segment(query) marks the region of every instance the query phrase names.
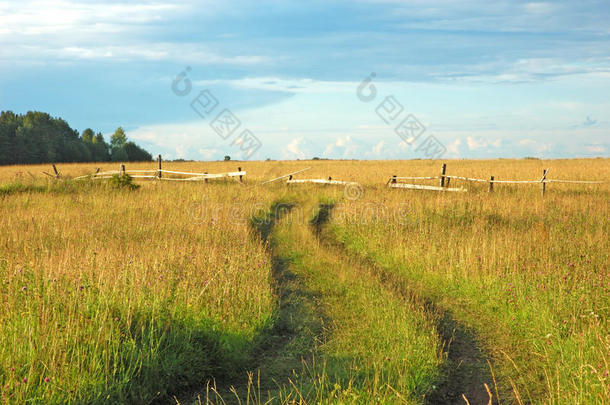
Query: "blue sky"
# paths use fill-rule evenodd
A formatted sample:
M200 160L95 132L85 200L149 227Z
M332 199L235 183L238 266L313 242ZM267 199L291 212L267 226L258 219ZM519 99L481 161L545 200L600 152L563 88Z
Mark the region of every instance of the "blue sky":
M432 134L444 147L446 158L525 157L587 157L610 156L610 4L606 1L401 1L397 0L325 1L216 1L156 2L34 1L0 2L0 109L16 111L42 110L64 118L79 131L89 127L109 135L120 124L131 139L168 158L219 159L226 155L245 158L236 136L246 129L261 142L251 159L342 158L424 158L418 144ZM209 125L225 107L242 123L235 133L224 139ZM395 126L409 113L425 127L425 134L411 142L395 134ZM209 116L201 117L189 105L205 89L219 102ZM380 104L390 96L402 106L400 116L387 124L378 114ZM356 95L359 84L373 72L377 98L365 103ZM187 67L191 93L180 97L172 91L172 84Z

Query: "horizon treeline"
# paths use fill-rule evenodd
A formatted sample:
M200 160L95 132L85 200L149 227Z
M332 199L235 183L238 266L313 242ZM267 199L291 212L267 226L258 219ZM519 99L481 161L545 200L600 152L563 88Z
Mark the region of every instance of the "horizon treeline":
M89 128L85 129L81 134L70 127L66 121L58 117L53 117L48 113L36 111L30 111L25 114L16 114L11 111L1 111L0 116L0 165L21 164L119 161L123 162L142 161L152 161L152 155L128 139L123 129L119 126L107 143L102 133L96 132Z

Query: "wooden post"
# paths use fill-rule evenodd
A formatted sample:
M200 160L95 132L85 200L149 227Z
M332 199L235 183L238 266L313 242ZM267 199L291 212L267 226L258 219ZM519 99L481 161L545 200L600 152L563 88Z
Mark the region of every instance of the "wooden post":
M330 177L329 175L328 180L331 181L332 179L331 175Z
M398 176L394 175L393 174L391 182L394 183L396 183L396 177Z
M60 175L55 165L55 164L52 165L55 175L55 177L58 178L60 177Z
M162 178L162 157L160 153L158 156L158 175L157 173L158 178Z
M440 183L440 187L445 187L445 179L446 169L446 165L447 164L443 163L441 172Z
M123 164L121 164L120 169L120 174L121 176L125 176L126 172L125 174L125 165Z
M204 183L208 183L208 178L206 177L204 177ZM209 173L207 172L203 173L206 175Z
M494 181L494 177L493 174L490 178L489 186L489 190L488 190L490 193L494 191L493 188Z
M446 180L445 187L449 188L447 187L449 187L451 178L450 177L446 177Z
M549 169L544 169L543 171L543 175L541 181L542 184L541 189L541 193L543 197L545 195L546 187L546 182L545 182L548 170Z
M239 181L242 182L243 182L242 175L239 175ZM241 167L238 167L238 171L241 172Z

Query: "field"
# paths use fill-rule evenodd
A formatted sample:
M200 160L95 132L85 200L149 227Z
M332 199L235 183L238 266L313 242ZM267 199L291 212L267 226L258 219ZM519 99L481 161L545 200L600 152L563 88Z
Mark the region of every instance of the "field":
M610 404L610 246L608 239L610 208L610 159L543 160L508 160L446 161L449 175L484 178L538 180L547 167L549 179L600 180L605 184L548 184L544 198L538 185L495 184L491 194L487 184L451 180L451 186L468 188L462 193L391 189L385 184L391 176L439 176L442 161L395 161L164 162L164 169L214 173L246 169L243 184L234 179L191 183L143 181L136 190L103 182L69 180L101 169L118 169L117 164L58 164L63 180L46 177L50 165L0 166L0 403L331 403ZM308 167L298 178L329 178L358 182L362 187L348 190L341 186L261 182ZM153 163L127 164L129 170L155 168ZM419 183L438 186L438 179Z

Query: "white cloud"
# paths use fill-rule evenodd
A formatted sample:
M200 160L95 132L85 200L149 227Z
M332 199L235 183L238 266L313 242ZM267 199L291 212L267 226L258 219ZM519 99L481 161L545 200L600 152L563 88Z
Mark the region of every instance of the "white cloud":
M210 160L215 157L219 157L219 155L221 152L217 149L214 148L210 149L202 148L198 151L202 158L206 160Z
M526 3L524 6L525 11L529 13L536 14L545 14L549 13L553 10L553 6L551 3L541 2L533 2L529 3Z
M359 82L341 81L329 81L315 80L307 78L283 78L264 76L262 77L247 77L239 79L221 80L199 80L194 82L195 85L202 86L206 86L216 84L223 84L242 89L290 92L291 93L305 93L309 94L334 93L353 92L359 84ZM268 62L263 57L257 63Z
M304 141L304 137L300 137L293 139L290 143L286 145L283 151L284 158L295 159L305 159L307 156L305 151L301 149L301 145Z
M487 144L484 140L478 139L472 138L474 137L467 137L466 140L467 145L469 149L470 150L474 150L482 148L486 146Z
M383 141L379 141L372 149L372 153L375 155L379 156L381 155L384 144L384 142Z
M459 148L461 144L461 140L458 138L451 143L447 146L447 150L452 157L459 157L460 153Z
M586 147L585 146L586 151L590 153L605 153L607 148L602 145L591 145Z
M347 135L348 136L343 136L337 137L335 142L328 144L325 149L323 155L327 157L336 157L347 158L356 157L359 150L359 146L354 141L351 136Z
M497 148L501 147L502 143L502 139L500 138L490 140L479 138L474 138L470 136L466 138L466 143L469 150L475 150L479 149L492 147Z
M268 63L270 58L260 55L250 55L242 53L220 54L200 43L151 41L148 34L157 30L159 26L191 11L194 5L188 3L178 4L171 2L148 2L142 1L133 3L89 2L57 0L43 1L36 0L20 2L0 2L0 42L4 43L0 50L0 59L23 64L34 64L84 60L109 60L122 62L143 60L182 62L208 64L250 65ZM207 7L198 7L197 13L201 13Z

